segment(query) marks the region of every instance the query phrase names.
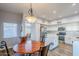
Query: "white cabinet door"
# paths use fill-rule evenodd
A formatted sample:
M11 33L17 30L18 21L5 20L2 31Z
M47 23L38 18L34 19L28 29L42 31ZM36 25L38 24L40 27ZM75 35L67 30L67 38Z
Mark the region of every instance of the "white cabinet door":
M70 45L74 44L72 42L77 39L73 36L68 36L70 35L66 36L65 37L65 43L68 44L72 44Z
M47 37L47 43L52 43L52 44L49 49L51 50L58 46L58 39L57 35L52 34L48 34Z
M74 41L73 44L73 56L79 56L79 41Z

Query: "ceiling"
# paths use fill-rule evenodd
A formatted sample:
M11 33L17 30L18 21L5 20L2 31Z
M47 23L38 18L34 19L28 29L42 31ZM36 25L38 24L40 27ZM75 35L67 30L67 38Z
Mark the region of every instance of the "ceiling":
M74 4L70 3L33 3L32 5L34 14L35 16L44 20L51 21L51 20L55 20L66 17L78 14L79 10L79 4L75 3L77 4L73 3ZM0 10L9 11L7 12L21 13L21 14L24 13L29 14L27 13L29 8L30 8L30 4L28 3L0 3Z

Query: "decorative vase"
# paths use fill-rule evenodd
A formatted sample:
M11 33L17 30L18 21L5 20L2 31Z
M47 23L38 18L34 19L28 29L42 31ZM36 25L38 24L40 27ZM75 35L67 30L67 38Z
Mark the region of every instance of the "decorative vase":
M31 51L32 49L32 41L29 36L28 38L27 36L27 39L25 45L25 50L27 51Z

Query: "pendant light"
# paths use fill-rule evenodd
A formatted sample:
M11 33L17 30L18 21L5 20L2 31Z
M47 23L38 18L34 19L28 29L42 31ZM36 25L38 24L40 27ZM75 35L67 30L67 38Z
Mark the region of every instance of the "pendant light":
M37 18L33 15L32 3L30 3L30 9L28 11L29 16L26 17L26 20L30 23L35 23Z

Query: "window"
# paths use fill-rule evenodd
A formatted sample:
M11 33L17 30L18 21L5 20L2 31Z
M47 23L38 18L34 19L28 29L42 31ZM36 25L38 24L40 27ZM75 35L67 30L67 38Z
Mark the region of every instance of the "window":
M25 36L27 33L31 33L31 24L30 23L24 22L23 27L22 25L22 29L21 36Z
M30 34L31 30L31 24L29 23L25 23L25 30L26 34L28 31Z
M8 38L17 37L17 24L13 23L3 23L3 27L4 33L3 32L4 36L3 34L4 38Z

